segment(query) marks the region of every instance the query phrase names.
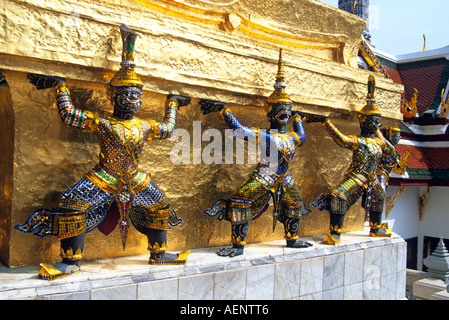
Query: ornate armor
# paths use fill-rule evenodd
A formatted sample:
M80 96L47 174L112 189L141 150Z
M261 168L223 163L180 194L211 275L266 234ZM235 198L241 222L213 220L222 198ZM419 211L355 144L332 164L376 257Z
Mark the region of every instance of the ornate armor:
M390 175L392 171L399 174L405 173L406 163L408 156L404 157L404 159L400 159L402 158L396 150L391 156L384 155L376 173L378 177L380 182L385 190L387 186ZM401 138L401 134L400 129L397 125L393 125L395 126L388 127L381 130L384 137L394 146L398 145Z
M242 126L228 108L221 110L221 114L227 123L229 127L237 131L250 139L263 140L267 144L259 144L267 146L265 150L270 156L262 160L248 178L238 189L234 194L230 202L228 216L224 218L230 221L233 225L245 223L260 216L267 208L271 196L281 189L283 196L281 201L278 205L283 208L282 213L292 218L300 218L302 214L306 214L310 211L305 208L299 189L295 186L293 176L288 172L288 168L295 154L296 150L304 143L306 139L300 116L293 116L293 122L294 132L288 133L273 133L255 128L250 128ZM275 158L271 157L274 153Z
M336 143L341 147L353 150L353 160L346 172L343 180L337 188L332 191L330 198L330 207L332 212L344 214L360 197L364 190L371 188L375 194L373 203L382 208L382 204L375 202L384 197L384 192L381 187L377 178L376 171L384 153L382 150L386 148L381 137L372 138L368 137L344 136L328 119L322 124Z

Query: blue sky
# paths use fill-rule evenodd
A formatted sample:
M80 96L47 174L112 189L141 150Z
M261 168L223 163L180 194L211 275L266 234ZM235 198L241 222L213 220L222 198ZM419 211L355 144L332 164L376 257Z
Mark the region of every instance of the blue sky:
M437 49L449 45L449 0L375 0L370 0L370 5L373 9L375 16L370 18L371 23L370 32L374 44L379 50L396 55L422 51L424 42L422 34L426 34L427 44L427 50ZM322 2L338 8L338 0L322 0Z

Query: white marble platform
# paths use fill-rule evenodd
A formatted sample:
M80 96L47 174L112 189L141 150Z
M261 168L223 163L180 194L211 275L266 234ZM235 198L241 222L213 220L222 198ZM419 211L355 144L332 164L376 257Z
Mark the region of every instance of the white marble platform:
M321 243L324 236L303 238L315 245L306 249L294 249L284 247L285 241L275 241L250 244L246 246L244 255L232 258L216 256L217 248L204 248L192 250L185 266L153 266L148 264L148 255L143 255L91 261L83 261L81 273L62 279L51 281L37 279L38 266L15 268L10 269L0 265L0 300L13 299L128 300L283 300L304 299L327 300L376 300L380 299L397 300L405 298L406 284L406 243L400 236L394 235L390 238L373 238L368 236L368 230L357 232L345 233L340 244L334 247Z

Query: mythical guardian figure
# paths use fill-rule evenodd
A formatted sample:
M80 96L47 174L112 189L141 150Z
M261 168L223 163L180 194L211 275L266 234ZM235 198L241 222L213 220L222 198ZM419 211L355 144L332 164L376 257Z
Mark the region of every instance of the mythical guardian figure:
M246 244L250 220L258 218L268 207L271 197L274 203L273 216L273 231L277 220L283 223L287 247L304 248L313 245L299 239L299 227L301 216L310 212L304 203L300 191L288 169L297 149L307 141L300 114L292 114L292 102L285 91L286 87L282 54L282 48L279 56L278 69L273 94L268 98L266 109L270 124L270 130L245 127L238 121L229 108L222 102L203 100L199 101L204 114L218 110L228 126L233 129L236 136L249 140L257 140L259 147L263 147L261 160L255 169L243 183L239 186L230 199L220 199L209 209L205 213L220 220L231 221L231 237L232 247L226 247L219 250L218 255L231 257L243 254L245 244ZM292 120L294 132L287 132L287 125Z
M131 222L137 230L148 236L148 248L150 252L149 264L185 264L189 251L176 254L166 253L167 235L168 225L175 226L183 222L177 216L164 194L151 179L151 175L139 167L139 161L145 142L157 139L167 139L175 128L178 108L190 104L190 98L174 95L168 95L166 103L164 121L145 120L135 117L142 104L141 100L143 84L135 72L134 47L137 34L122 24L120 28L123 44L121 68L107 85L107 93L114 107L113 114L104 118L95 113L77 108L72 103L68 86L63 78L31 74L27 78L39 89L55 87L57 95L56 101L61 119L65 124L97 136L100 146L99 163L61 195L56 208L52 209L43 209L33 212L24 224L15 226L15 229L41 237L49 235L57 236L60 241L62 262L52 265L41 264L38 274L40 278L51 280L71 275L80 271L80 263L83 255L85 234L97 228L105 234L112 232L118 223L124 249L128 230Z
M365 106L360 110L358 115L361 132L361 136L345 135L334 126L328 118L322 117L322 125L339 146L353 151L353 160L346 172L341 182L329 195L322 194L310 205L321 210L327 209L330 214L330 233L324 239L324 243L334 245L338 244L341 240L341 234L346 213L349 209L361 196L365 195L364 206L368 208L370 223L370 236L379 237L391 237L391 229L381 222L385 195L385 191L376 173L378 169L382 164L382 160L395 155L395 150L391 143L385 139L379 129L381 125L381 114L375 104L375 78L370 75L368 83L368 94Z

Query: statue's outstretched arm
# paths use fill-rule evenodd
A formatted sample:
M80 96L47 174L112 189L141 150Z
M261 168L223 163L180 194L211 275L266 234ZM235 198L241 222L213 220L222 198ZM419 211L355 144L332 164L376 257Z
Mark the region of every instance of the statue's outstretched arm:
M220 114L225 121L229 128L233 129L235 135L246 140L250 140L257 139L259 131L258 128L250 128L242 125L228 108L225 108L220 111Z
M99 121L99 117L97 113L92 112L75 108L71 100L69 89L65 83L56 85L57 97L57 105L59 112L61 118L65 124L79 128L83 131L93 133L98 126Z
M226 107L226 103L217 101L207 100L200 100L199 103L201 107L202 114L208 114L214 112L219 112L229 128L233 129L235 135L246 140L250 140L259 138L259 132L258 128L250 128L242 125L232 113L229 108Z
M333 140L341 147L342 147L353 150L357 149L358 145L358 140L356 136L347 136L343 134L331 123L329 119L326 119L322 124Z
M77 108L73 105L68 87L64 79L59 77L45 76L46 75L29 74L27 77L32 84L36 86L38 90L54 87L56 88L57 96L57 105L61 119L67 125L79 128L84 131L92 133L97 128L99 119L98 114Z
M190 104L192 98L176 95L168 95L166 100L164 120L163 122L159 122L152 120L150 122L152 126L152 130L153 134L151 135L150 139L165 139L170 138L173 132L176 128L177 118L177 112L180 107Z
M292 135L294 137L296 146L298 147L302 145L306 142L306 136L304 128L302 122L302 118L300 115L296 114L292 116L292 122L294 131Z

